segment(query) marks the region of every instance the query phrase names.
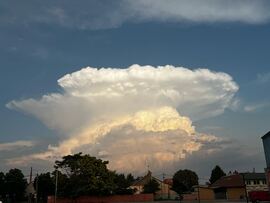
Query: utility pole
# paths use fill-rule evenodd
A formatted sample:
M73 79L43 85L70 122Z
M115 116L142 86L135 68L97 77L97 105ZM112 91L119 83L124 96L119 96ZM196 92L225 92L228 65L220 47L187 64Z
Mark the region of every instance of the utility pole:
M165 182L164 184L165 177L165 173L162 173L162 199L163 197L163 193L164 195L166 190L165 189Z
M28 187L29 185L29 188L32 183L32 166L30 169L29 182ZM29 192L28 190L28 203L32 203L32 195L33 195L30 190Z
M56 172L55 177L56 178L55 183L55 196L54 203L56 203L57 199L57 191L58 187L57 189L58 185L58 171L56 168Z
M36 203L38 203L38 175L37 173L36 180Z
M198 183L198 189L197 187L198 191L198 203L200 203L200 185Z
M250 202L248 200L248 196L246 186L245 180L244 173L241 174L242 176L244 186L245 192L246 203Z

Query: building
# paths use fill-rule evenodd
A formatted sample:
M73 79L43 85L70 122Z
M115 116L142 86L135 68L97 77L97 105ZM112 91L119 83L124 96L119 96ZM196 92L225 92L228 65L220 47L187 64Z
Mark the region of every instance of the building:
M157 199L175 199L179 196L178 195L175 191L171 190L171 186L168 179L162 181L152 175L151 171L147 171L149 172L143 177L133 183L129 188L133 189L135 190L135 194L139 194L143 193L143 189L145 184L146 184L152 179L156 180L159 184L159 186L160 190L156 192L154 198Z
M265 156L266 162L266 166L267 166L265 171L266 173L266 177L269 191L270 189L270 131L263 136L262 137L263 144Z
M183 200L187 200L191 201L198 200L215 200L214 192L212 188L211 188L207 185L197 185L193 186L193 192L191 193L183 194Z
M270 168L270 131L263 136L262 137L263 145L265 154L266 164L267 168Z
M257 173L253 172L251 173L241 173L242 176L245 181L246 188L247 192L254 191L268 191L268 185L267 187L266 177L265 173Z
M231 174L233 175L224 176L222 177L211 185L210 186L213 190L215 199L237 200L245 199L246 195L245 186L244 180L241 174Z

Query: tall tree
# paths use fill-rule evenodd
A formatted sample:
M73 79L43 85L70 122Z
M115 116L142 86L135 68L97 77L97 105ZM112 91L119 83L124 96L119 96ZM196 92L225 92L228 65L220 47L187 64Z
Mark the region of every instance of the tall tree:
M38 197L43 202L47 202L47 197L50 195L54 195L55 187L55 183L54 185L53 179L50 174L49 172L47 173L40 174L35 178L34 182L34 186L36 191L37 191Z
M133 194L134 192L133 190L128 188L132 183L134 181L134 177L130 174L129 173L126 177L124 174L119 174L115 173L114 176L115 176L114 178L114 182L116 186L114 193L119 194Z
M5 185L5 174L1 172L0 173L0 198L1 200L4 199L5 195L5 190L6 192Z
M103 161L94 157L89 156L91 155L82 155L82 153L77 153L77 154L65 156L64 155L63 160L55 162L55 167L59 169L67 175L67 183L65 186L67 191L69 191L68 195L72 196L87 195L105 195L112 194L115 188L114 177L111 171L110 172L107 168L108 161Z
M226 175L224 171L219 167L221 166L216 165L213 169L211 173L211 176L209 180L212 185L215 181L216 181L222 177Z
M54 170L52 173L52 179L55 187L56 179L57 176L57 196L66 197L64 196L69 196L70 193L69 190L68 186L70 181L69 180L67 175L58 170Z
M25 179L23 174L21 171L21 170L14 168L16 169L10 169L8 173L6 173L5 177L6 183L6 187L7 193L12 200L17 200L15 201L22 200L25 198L25 191L27 183L26 179Z
M198 178L197 174L193 171L186 169L184 170L180 170L175 173L173 177L173 185L172 189L178 193L180 195L184 192L190 191L192 190L192 186L197 185L198 185Z
M156 180L152 178L149 182L144 185L143 189L143 193L151 193L155 194L159 189L160 191L159 184Z

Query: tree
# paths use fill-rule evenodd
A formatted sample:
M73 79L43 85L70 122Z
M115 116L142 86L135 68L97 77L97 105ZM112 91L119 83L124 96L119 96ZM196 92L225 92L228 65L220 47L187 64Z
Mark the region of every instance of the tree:
M54 185L53 179L50 174L49 172L47 173L40 174L35 178L34 183L35 190L37 190L38 196L38 198L42 200L42 202L47 202L47 197L51 195L54 195L55 187L55 183Z
M117 194L133 194L134 192L133 190L128 188L133 182L134 181L134 177L130 174L129 173L126 177L124 174L119 174L115 173L114 176L115 176L114 178L114 182L116 186L114 193Z
M1 172L0 173L0 200L2 200L5 196L5 190L6 192L5 185L5 174Z
M14 168L16 169L10 169L8 173L7 172L5 176L6 184L6 189L7 193L12 200L17 200L15 201L22 200L25 198L25 191L27 183L26 179L25 179L23 174L21 171L21 170Z
M56 179L56 173L57 175L57 196L66 197L64 196L69 196L69 192L70 193L68 189L69 180L66 174L60 173L62 172L58 170L54 170L52 173L52 179L55 187Z
M193 171L186 169L184 170L180 170L175 173L173 177L173 185L172 189L178 193L180 195L184 192L191 191L193 185L198 185L198 178L197 174Z
M156 180L152 178L149 182L144 185L143 189L143 193L154 193L155 195L156 191L160 190L159 185L159 184Z
M212 170L210 179L209 180L212 185L215 181L216 181L222 177L226 175L222 169L221 170L220 166L216 165L214 169Z
M82 155L82 153L78 153L73 155L64 156L62 161L56 161L54 166L62 172L64 172L67 177L65 188L65 195L74 197L82 195L107 195L111 194L115 190L116 186L114 182L114 175L107 168L108 161L103 161L94 157L89 156L91 155Z

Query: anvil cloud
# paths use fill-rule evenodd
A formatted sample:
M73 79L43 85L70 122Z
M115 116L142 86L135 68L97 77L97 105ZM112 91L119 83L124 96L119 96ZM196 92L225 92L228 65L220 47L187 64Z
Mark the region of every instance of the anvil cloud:
M215 136L198 133L192 124L192 120L197 120L221 114L233 103L233 98L239 87L227 73L213 72L207 69L199 69L193 70L181 67L167 66L152 67L148 66L133 65L125 69L117 68L96 68L88 67L64 76L57 81L62 90L60 93L54 93L46 95L39 99L30 99L19 101L12 101L7 104L8 108L25 112L37 118L50 128L59 132L61 143L49 145L47 152L41 152L12 160L13 163L20 163L31 160L38 159L46 160L52 158L79 151L86 152L96 156L110 160L110 167L117 170L138 172L145 169L145 165L148 164L157 169L165 165L172 165L180 160L185 159L186 155L199 150L205 145L221 140ZM209 153L216 149L209 148Z

